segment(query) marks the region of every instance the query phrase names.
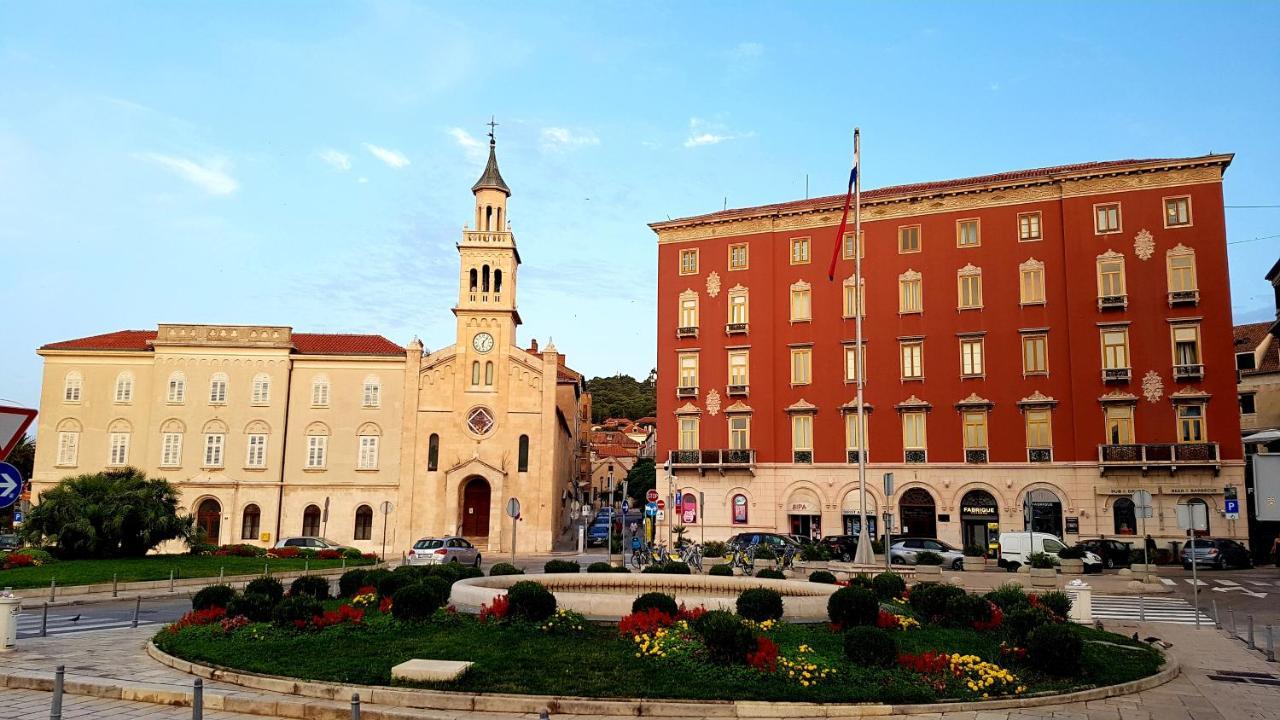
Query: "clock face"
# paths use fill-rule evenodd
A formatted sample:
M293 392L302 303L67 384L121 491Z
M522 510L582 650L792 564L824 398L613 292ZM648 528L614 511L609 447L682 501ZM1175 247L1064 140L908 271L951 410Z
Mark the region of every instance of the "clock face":
M473 346L475 350L481 353L487 353L493 348L494 340L490 334L482 332L474 336L473 341Z

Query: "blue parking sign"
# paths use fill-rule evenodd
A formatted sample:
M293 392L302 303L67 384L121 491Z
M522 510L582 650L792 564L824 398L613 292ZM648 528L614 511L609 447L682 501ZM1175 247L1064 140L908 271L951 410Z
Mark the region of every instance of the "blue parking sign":
M1239 503L1238 499L1224 499L1224 508L1227 519L1236 520L1234 519L1239 519Z

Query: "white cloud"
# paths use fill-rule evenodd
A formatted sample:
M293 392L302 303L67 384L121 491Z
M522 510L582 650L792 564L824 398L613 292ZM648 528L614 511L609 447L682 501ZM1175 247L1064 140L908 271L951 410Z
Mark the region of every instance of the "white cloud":
M447 132L464 151L467 157L471 160L482 160L485 156L485 146L483 142L473 136L464 129L457 127L452 127Z
M323 161L339 171L348 171L351 167L350 157L346 154L332 148L327 148L318 152L318 157Z
M225 158L213 158L204 165L186 158L156 153L143 153L139 157L160 165L184 180L203 189L211 195L230 195L238 189L238 183L226 170L227 164Z
M730 132L721 123L713 123L697 117L692 117L689 124L690 133L684 144L685 148L690 148L721 143L726 141L750 137L754 136L754 132L736 133Z
M403 154L395 150L382 147L369 143L364 143L364 147L374 156L389 166L398 169L406 166L410 164L410 160Z
M599 145L601 140L589 130L577 132L566 128L558 127L548 127L542 129L541 134L542 145L544 149L554 150L572 146Z
M357 182L361 184L365 184L368 183L368 178L363 176L359 177Z

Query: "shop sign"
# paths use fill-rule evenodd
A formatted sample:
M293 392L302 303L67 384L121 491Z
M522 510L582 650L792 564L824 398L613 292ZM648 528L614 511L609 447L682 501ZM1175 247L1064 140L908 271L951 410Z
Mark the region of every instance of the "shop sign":
M1112 496L1129 496L1138 491L1139 488L1102 488L1098 490L1098 494Z
M747 500L744 495L735 495L733 502L733 522L739 524L745 524L748 520L748 509Z
M1063 531L1067 534L1079 534L1079 517L1071 517L1069 516L1064 518L1065 530Z
M989 506L962 506L961 508L962 514L970 515L993 516L997 514L997 508Z
M1192 487L1194 488L1167 488L1166 491L1169 494L1192 494L1199 495L1204 494L1213 495L1218 494L1217 488L1210 487L1206 488L1202 487L1198 488Z

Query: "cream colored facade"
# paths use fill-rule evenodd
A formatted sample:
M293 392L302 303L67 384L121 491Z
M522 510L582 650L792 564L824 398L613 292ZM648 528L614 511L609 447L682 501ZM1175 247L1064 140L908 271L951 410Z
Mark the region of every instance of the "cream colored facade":
M297 334L282 326L160 325L157 331L125 331L44 346L39 352L45 359L33 497L68 476L131 465L177 485L184 505L214 542L274 544L281 536L318 535L368 551L401 552L419 537L463 532L488 551L510 552L512 525L503 512L509 497L520 500L519 549L549 551L566 522L566 507L578 470L581 379L552 346L543 352L518 348L515 294L519 256L505 217L509 192L498 173L492 142L488 168L474 189L476 229L462 231L456 343L425 356L417 339L404 349L378 336Z

